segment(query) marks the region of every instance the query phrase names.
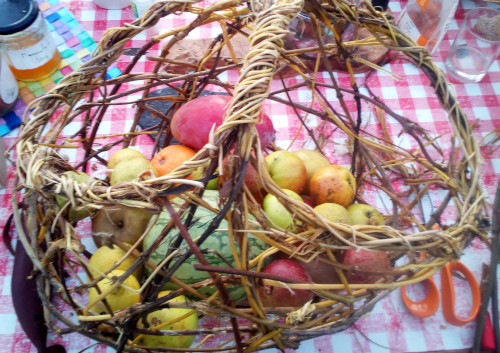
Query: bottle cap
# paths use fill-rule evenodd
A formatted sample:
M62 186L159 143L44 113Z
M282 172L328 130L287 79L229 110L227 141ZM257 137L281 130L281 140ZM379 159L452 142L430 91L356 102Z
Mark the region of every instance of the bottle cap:
M38 15L39 9L36 3L31 0L0 0L0 35L7 35L19 32L27 28L34 22Z

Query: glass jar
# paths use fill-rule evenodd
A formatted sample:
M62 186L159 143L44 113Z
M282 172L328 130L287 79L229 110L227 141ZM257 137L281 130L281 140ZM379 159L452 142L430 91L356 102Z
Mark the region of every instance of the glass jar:
M51 35L47 25L36 3L31 0L14 1L4 0L0 0L0 45L6 53L7 62L13 74L17 79L25 81L37 81L51 75L58 67L61 59L55 43Z
M2 116L9 112L14 106L18 97L18 86L17 82L4 59L2 51L0 51L0 111L0 116Z

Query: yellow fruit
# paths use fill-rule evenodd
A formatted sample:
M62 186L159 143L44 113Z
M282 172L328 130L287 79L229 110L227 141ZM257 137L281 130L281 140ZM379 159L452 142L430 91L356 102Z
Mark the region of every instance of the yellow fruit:
M108 271L125 256L126 252L116 245L112 245L112 248L106 246L102 246L96 250L90 258L89 263L89 269L94 279L100 277L101 273L105 273ZM125 271L132 266L135 261L135 257L131 255L125 259L113 270L120 270ZM136 279L140 280L142 276L142 268L138 268L133 274L136 278Z
M128 160L135 158L141 158L146 159L146 157L139 151L132 148L126 148L119 150L112 155L108 162L107 167L111 169L113 169L115 166L123 161Z
M140 295L132 291L140 289L140 284L134 276L129 276L125 280L122 285L115 287L110 293L106 294L105 299L113 312L124 309L140 302ZM116 283L111 279L123 275L124 271L120 270L114 270L109 273L108 277L98 282L97 285L102 294L106 292ZM99 301L90 309L98 313L103 313L107 311L103 301ZM95 287L92 287L89 292L89 303L94 302L99 295Z
M110 184L115 185L124 182L129 182L138 178L139 177L144 180L150 179L158 176L154 167L151 162L143 158L133 158L131 159L122 161L115 166L113 172L110 173Z
M145 320L151 330L160 325L159 330L177 330L196 329L198 326L198 317L195 311L191 309L177 308L164 308L148 314ZM196 336L173 336L151 335L144 335L141 339L141 344L145 346L154 347L187 348L191 345L195 337ZM181 295L167 301L170 303L173 302L188 302L187 298ZM192 312L192 314L169 325L161 326L163 324L174 320L189 313ZM158 297L162 297L170 293L170 291L163 291L159 293ZM141 319L137 325L142 328L144 327L143 321Z

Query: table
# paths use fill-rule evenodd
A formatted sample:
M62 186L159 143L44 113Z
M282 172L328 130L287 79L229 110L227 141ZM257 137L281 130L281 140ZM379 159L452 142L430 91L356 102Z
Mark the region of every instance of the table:
M472 347L475 325L474 321L462 327L450 326L444 319L441 309L432 317L425 319L414 318L404 307L400 298L400 293L397 289L376 305L371 313L357 321L351 328L331 336L326 336L303 342L297 352L347 353L352 352L410 352L439 351ZM475 133L479 139L484 138L482 151L485 161L482 171L484 187L490 198L487 203L492 206L494 193L500 174L500 157L498 135L500 127L500 60L496 60L482 82L475 84L465 84L453 82L459 102L471 121L476 121ZM383 74L374 74L373 79L378 81L380 97L423 125L438 130L443 124L438 112L439 108L431 98L433 91L423 87L425 83L421 74L410 65L400 62L390 63L390 70L404 77L403 82L397 82ZM36 351L22 331L11 303L11 278L13 259L2 242L0 249L0 352L32 353ZM75 17L96 42L106 29L134 20L130 6L121 10L106 10L99 7L90 0L60 1ZM51 334L49 338L50 343L63 343L68 353L74 353L82 351L98 353L114 351L75 333L60 338ZM435 55L437 64L442 68L444 59L466 10L480 5L471 1L462 1L439 49ZM479 281L481 274L481 266L489 257L489 252L485 245L476 239L465 251L462 261L472 270ZM4 230L4 224L11 212L12 179L14 175L14 166L9 166L9 187L0 191L0 231ZM139 47L149 34L145 33L139 35L127 45L131 47ZM466 288L459 288L462 294L456 308L467 308ZM183 18L165 19L161 25L167 27L181 24ZM6 144L11 146L18 133L13 131L4 137ZM390 7L397 14L405 3L391 2ZM19 101L15 110L20 113L25 106ZM209 37L212 33L199 33L199 35ZM270 348L266 353L278 352ZM118 63L119 68L126 63ZM282 136L286 141L286 132ZM294 350L285 350L290 353Z

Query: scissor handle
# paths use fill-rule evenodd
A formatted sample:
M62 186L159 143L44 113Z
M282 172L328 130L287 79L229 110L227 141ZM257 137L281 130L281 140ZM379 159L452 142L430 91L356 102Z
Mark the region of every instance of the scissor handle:
M443 308L443 313L446 320L451 324L457 326L461 326L473 320L476 316L480 306L480 291L479 286L474 276L466 266L459 261L452 263L448 263L441 271L442 302ZM451 271L457 271L462 273L465 277L470 287L472 295L472 308L469 316L464 319L457 317L455 310L455 293Z
M405 286L401 287L402 300L407 309L414 315L421 318L425 318L431 316L435 314L439 307L439 292L437 287L431 276L423 281L428 281L428 294L423 300L418 302L410 300L407 295Z

